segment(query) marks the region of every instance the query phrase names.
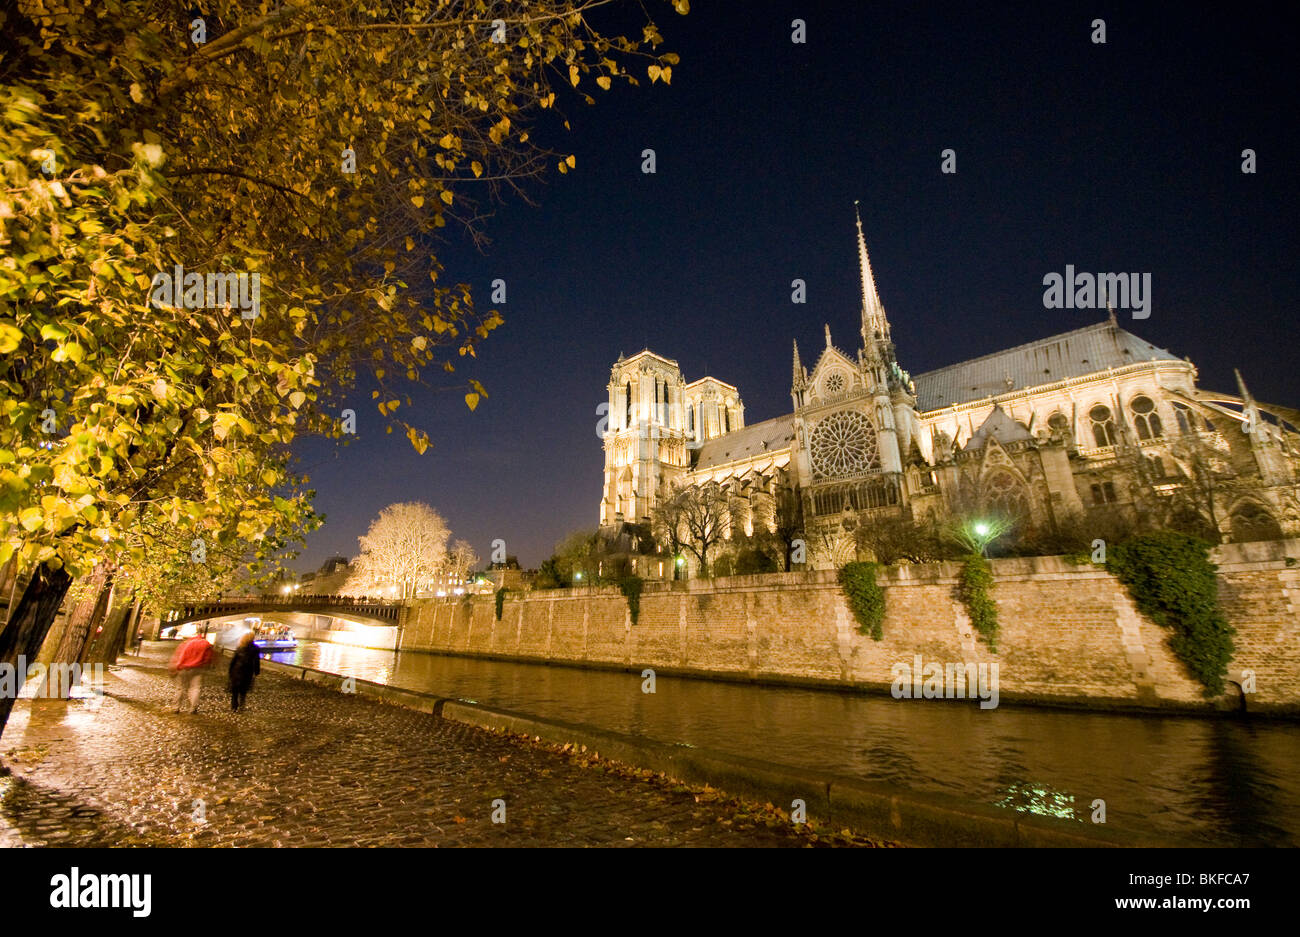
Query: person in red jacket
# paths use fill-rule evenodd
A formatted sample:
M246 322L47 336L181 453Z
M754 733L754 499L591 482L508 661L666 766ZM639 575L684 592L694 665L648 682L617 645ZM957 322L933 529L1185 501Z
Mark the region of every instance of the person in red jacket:
M200 694L202 672L210 665L213 657L212 646L204 635L195 635L181 643L170 662L169 669L176 677L176 691L175 712L181 712L183 704L188 697L189 713L196 713Z

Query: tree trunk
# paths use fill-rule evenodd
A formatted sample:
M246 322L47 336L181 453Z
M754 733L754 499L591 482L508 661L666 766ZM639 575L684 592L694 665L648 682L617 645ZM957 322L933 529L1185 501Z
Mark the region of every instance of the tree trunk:
M20 657L26 662L34 661L43 641L59 610L72 579L64 568L53 569L43 564L35 570L8 622L0 633L0 664L6 664L17 669ZM2 735L15 700L6 693L0 696L0 735Z
M87 640L83 657L84 663L113 663L116 659L115 651L120 634L124 630L125 620L130 614L131 608L114 602L113 607L102 619L102 628L91 632Z
M85 660L89 663L113 664L124 650L126 637L132 624L139 602L132 604L129 599L106 619L103 632L91 638Z
M111 571L103 564L98 564L93 571L86 595L77 605L70 615L61 642L52 662L70 664L81 661L94 631L103 620L111 590Z

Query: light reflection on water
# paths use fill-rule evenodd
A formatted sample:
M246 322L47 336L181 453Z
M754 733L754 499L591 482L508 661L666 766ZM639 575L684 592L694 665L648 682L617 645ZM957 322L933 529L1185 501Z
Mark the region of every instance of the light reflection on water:
M1300 841L1300 728L1288 723L1166 716L1140 716L1003 707L988 711L960 701L915 700L658 676L655 695L641 693L641 674L366 649L305 641L296 651L273 655L273 659L363 679L567 721L907 787L948 793L1020 810L1087 821L1093 800L1105 799L1107 825L1224 845L1294 845Z

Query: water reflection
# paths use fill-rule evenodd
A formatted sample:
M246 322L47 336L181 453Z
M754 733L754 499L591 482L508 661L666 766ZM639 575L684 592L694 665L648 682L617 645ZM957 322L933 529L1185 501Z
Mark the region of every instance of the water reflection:
M1156 717L1002 707L987 711L964 701L904 700L801 689L658 677L655 694L642 694L640 674L385 651L305 642L295 651L274 655L273 659L383 683L599 727L918 789L945 792L1009 808L1088 821L1093 800L1106 800L1106 825L1224 845L1295 845L1300 838L1300 784L1293 769L1300 763L1300 730L1291 724L1172 716Z

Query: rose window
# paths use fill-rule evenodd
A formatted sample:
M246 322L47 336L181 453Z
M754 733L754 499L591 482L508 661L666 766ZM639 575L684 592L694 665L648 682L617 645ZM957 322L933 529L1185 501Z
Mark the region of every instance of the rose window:
M986 506L1004 516L1019 517L1029 514L1026 493L1020 482L1007 472L997 472L986 481L984 487Z
M814 472L819 477L833 477L856 474L879 468L879 463L875 427L865 415L855 411L840 411L820 421L811 435L811 450Z
M845 390L846 384L844 376L840 373L836 372L831 374L827 377L824 386L826 395L833 395L841 393Z

